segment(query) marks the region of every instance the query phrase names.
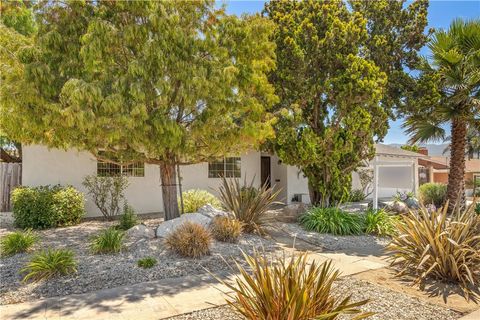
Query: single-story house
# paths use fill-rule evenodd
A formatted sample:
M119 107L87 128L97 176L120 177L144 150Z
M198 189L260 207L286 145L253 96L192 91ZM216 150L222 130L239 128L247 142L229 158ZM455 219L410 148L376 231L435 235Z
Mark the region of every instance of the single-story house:
M22 170L22 184L28 186L35 186L52 184L71 185L85 193L82 183L85 176L93 174L100 174L104 176L116 174L122 174L128 177L129 185L125 193L128 203L139 213L150 213L163 211L160 176L158 165L139 163L122 166L99 161L91 154L85 151L52 149L39 145L25 145L23 149ZM282 164L277 156L258 151L250 151L236 157L227 157L214 162L180 166L182 190L197 189L205 189L215 194L221 183L221 176L245 178L249 181L254 178L257 188L263 181L281 190L279 199L285 203L300 202L309 203L308 182L299 169L294 166ZM416 191L418 186L418 154L385 145L376 144L376 157L368 163L375 173L373 197L390 197L398 191ZM100 214L91 200L87 198L86 208L89 216L96 216ZM354 173L353 180L354 187L358 187L359 182Z

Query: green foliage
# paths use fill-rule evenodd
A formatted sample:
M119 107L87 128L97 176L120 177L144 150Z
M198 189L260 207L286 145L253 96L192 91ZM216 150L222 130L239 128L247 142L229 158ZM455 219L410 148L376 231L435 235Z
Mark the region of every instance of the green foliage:
M15 0L3 0L2 3L0 19L0 22L4 24L6 27L14 29L15 31L24 36L32 36L36 31L36 26L32 9L29 1Z
M476 214L480 215L480 202L478 202L475 204L475 208L474 210Z
M184 208L184 213L192 213L197 212L199 208L203 207L204 205L209 204L216 208L221 208L221 203L215 196L208 192L204 190L198 189L192 189L182 193Z
M168 249L184 257L197 258L210 254L210 248L212 240L212 237L209 231L199 224L188 221L186 221L165 237L165 244Z
M30 229L26 231L19 231L8 234L0 239L0 252L2 256L10 256L19 253L27 252L37 242L38 238Z
M48 249L35 254L27 264L20 272L26 274L23 279L24 282L31 280L35 282L56 276L69 274L77 272L77 265L73 251L65 249Z
M359 202L365 200L366 197L363 191L364 190L359 189L355 189L350 192L349 199L350 202Z
M306 230L319 232L320 233L328 233L336 235L357 235L363 233L363 220L362 216L346 212L336 207L323 208L321 207L313 207L304 214L299 217L299 221Z
M120 214L121 206L125 199L124 193L129 183L127 178L123 176L105 177L101 177L94 175L89 175L84 178L82 185L87 189L87 193L92 197L92 199L101 212L105 219L111 220L116 216Z
M396 226L399 221L398 216L391 215L383 209L377 210L370 209L365 213L364 218L364 229L366 233L379 235L380 236L391 236L395 234L396 230Z
M264 183L258 191L254 187L254 178L248 185L245 178L243 187L238 179L229 179L222 177L222 184L219 189L220 200L224 208L234 216L234 218L242 222L244 231L248 233L255 233L264 234L263 227L266 223L266 212L271 209L280 191L275 191Z
M240 274L234 284L222 281L233 293L228 294L227 303L247 319L280 319L287 320L334 319L341 315L356 315L355 319L363 319L373 314L371 313L363 313L358 307L367 304L368 300L351 303L351 296L341 298L333 292L333 282L339 278L339 272L332 267L332 262L330 261L319 264L314 260L311 264L307 258L307 254L303 254L297 257L293 255L288 259L284 256L274 259L256 253L252 256L244 255L248 268L244 267L240 264L236 264Z
M218 241L236 243L238 239L242 232L243 228L243 223L238 220L223 216L217 216L213 218L210 226L213 237Z
M122 230L127 230L133 227L134 226L138 223L138 217L135 212L134 209L130 206L126 205L124 208L124 213L120 216L118 228Z
M154 267L157 263L157 261L155 258L151 257L147 257L140 259L137 261L137 265L140 267L145 268L145 269Z
M425 183L419 187L419 196L420 200L424 205L431 204L435 205L437 208L442 207L445 203L447 199L447 185L440 183Z
M13 215L15 221L15 225L20 228L42 229L56 227L74 225L80 223L85 213L84 204L85 200L83 194L72 187L62 187L58 186L22 187L16 188L12 193Z
M420 151L420 147L419 149L418 145L403 145L402 144L401 149L409 151L416 152L418 153Z
M111 254L120 252L123 248L124 232L120 230L116 230L115 228L108 228L92 238L90 245L91 251L95 254Z
M449 217L447 205L442 209L431 211L421 208L418 213L412 212L402 217L403 224L398 224L398 234L393 237L392 241L386 249L392 253L393 265L399 267L399 275L409 274L416 277L415 283L422 283L429 278L447 282L455 282L460 285L468 298L469 294L476 294L470 290L478 288L480 281L480 216L474 214L472 205L466 209L455 213Z

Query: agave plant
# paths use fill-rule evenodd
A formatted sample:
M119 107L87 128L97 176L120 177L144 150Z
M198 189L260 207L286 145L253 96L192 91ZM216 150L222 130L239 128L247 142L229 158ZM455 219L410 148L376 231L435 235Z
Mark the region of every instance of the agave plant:
M289 320L296 320L319 319L332 320L343 314L356 314L355 319L363 319L373 314L368 312L363 313L359 308L370 300L365 300L351 303L351 295L341 299L338 295L332 294L332 285L339 275L338 270L333 269L331 261L319 264L315 261L307 264L307 253L298 256L292 255L290 259L283 256L276 259L269 259L255 251L253 256L243 254L251 272L237 263L237 267L240 273L234 284L226 283L222 281L233 293L228 294L227 303L248 319Z
M474 213L472 205L462 211L458 210L451 216L447 215L448 203L444 208L434 211L429 211L422 207L417 213L411 212L407 215L402 217L403 222L397 225L398 233L393 238L391 243L386 247L392 254L392 265L399 268L398 276L409 274L415 276L415 283L422 283L429 278L445 282L455 282L460 285L468 300L470 295L479 296L472 288L478 288L480 281L480 217Z
M275 202L280 190L276 191L264 184L257 191L254 186L254 178L248 185L245 179L243 187L238 179L227 179L223 177L221 187L219 188L220 200L224 208L232 214L234 218L240 221L244 224L243 230L248 233L256 232L260 234L264 233L262 226L267 222L266 213L272 206Z

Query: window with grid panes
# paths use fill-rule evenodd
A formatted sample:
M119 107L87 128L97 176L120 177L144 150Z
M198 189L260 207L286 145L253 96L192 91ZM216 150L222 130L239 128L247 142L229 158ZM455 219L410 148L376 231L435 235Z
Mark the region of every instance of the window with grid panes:
M223 177L232 178L237 178L241 177L241 157L227 157L220 160L213 161L208 163L208 178L219 178Z
M102 177L106 177L117 176L121 175L129 177L144 177L145 169L143 162L138 162L126 165L120 165L102 161L97 159L97 175Z

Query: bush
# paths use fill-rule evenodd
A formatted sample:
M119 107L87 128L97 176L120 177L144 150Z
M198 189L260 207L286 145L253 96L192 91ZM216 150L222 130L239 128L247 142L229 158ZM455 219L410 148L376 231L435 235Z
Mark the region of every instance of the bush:
M228 294L228 304L248 319L293 319L298 320L321 319L333 319L340 315L361 314L358 316L367 317L372 313L362 313L358 307L366 304L368 300L350 303L351 295L342 299L332 292L332 285L339 276L338 270L333 270L331 261L318 264L315 260L311 264L307 262L307 255L303 254L298 257L292 256L289 260L284 256L270 262L268 258L255 252L253 256L244 255L249 268L244 268L241 264L237 264L241 276L236 279L235 283L221 281L234 293Z
M219 190L220 200L224 208L231 213L232 213L235 218L243 223L244 231L250 233L255 232L260 234L264 234L262 227L266 222L266 213L272 206L275 202L275 200L280 191L274 191L265 184L261 188L257 190L253 187L254 181L254 178L248 186L245 180L243 187L238 179L230 179L222 178L222 184Z
M399 221L399 217L388 214L385 210L381 209L376 211L371 209L365 213L364 218L364 229L366 233L379 235L380 236L390 236L394 234L396 230L396 225Z
M364 190L358 189L354 189L356 190L352 190L349 197L349 201L352 202L359 202L365 200L366 197L363 191Z
M480 215L480 202L478 202L477 204L476 202L475 209L475 213Z
M415 282L423 284L428 277L445 282L458 282L463 289L467 297L472 293L471 288L479 287L480 281L480 222L480 216L473 213L473 204L466 209L458 212L449 217L447 213L448 206L436 211L428 212L425 208L421 208L418 213L412 212L402 218L404 223L398 225L398 235L394 236L392 242L386 247L392 254L392 265L399 267L399 275L409 274L416 277Z
M306 213L300 216L299 221L306 230L319 232L320 233L328 233L336 235L357 235L363 233L363 225L362 217L358 215L348 213L336 207L330 207L326 208L314 207L306 212Z
M437 207L442 207L447 199L447 185L439 183L425 183L419 187L419 194L420 200L424 205L431 204L435 205Z
M154 267L157 263L157 261L155 258L151 257L146 257L137 261L137 265L140 267L145 268L150 268Z
M209 204L216 208L221 208L221 204L219 200L215 196L208 192L204 190L198 189L192 189L194 190L189 190L182 193L184 208L184 213L193 213L198 211L202 207L207 204ZM182 205L179 201L179 207Z
M119 222L118 229L124 230L128 230L134 226L138 223L138 217L132 207L128 206L126 206L125 205L123 214L120 217Z
M81 222L81 220L85 213L84 204L84 195L71 186L64 187L56 186L24 187L16 188L12 193L13 215L16 226L23 229L29 228L36 229L42 229L56 227L75 225Z
M210 254L210 248L212 237L209 231L199 224L188 221L186 221L169 234L165 239L165 244L168 249L182 256L187 257L196 258Z
M36 235L31 231L29 230L24 232L20 231L11 233L3 237L0 241L1 256L9 256L14 255L18 253L26 252L36 243L38 239Z
M216 240L224 242L229 242L233 243L238 241L238 239L242 232L243 226L242 222L238 220L223 216L217 216L212 219L211 226L212 235Z
M124 232L120 230L116 230L115 228L108 228L96 236L93 237L91 242L90 247L93 253L98 254L118 253L122 250L124 237Z
M50 278L59 275L65 275L77 272L77 264L75 260L73 251L64 249L47 249L34 255L24 268L21 269L20 273L27 273L22 280L25 282L29 280L37 281Z
M121 206L125 200L124 192L128 185L128 180L125 176L105 177L101 177L94 175L89 175L84 178L83 184L87 190L87 192L92 198L95 204L99 209L103 216L108 220L113 220L114 217L120 214Z

